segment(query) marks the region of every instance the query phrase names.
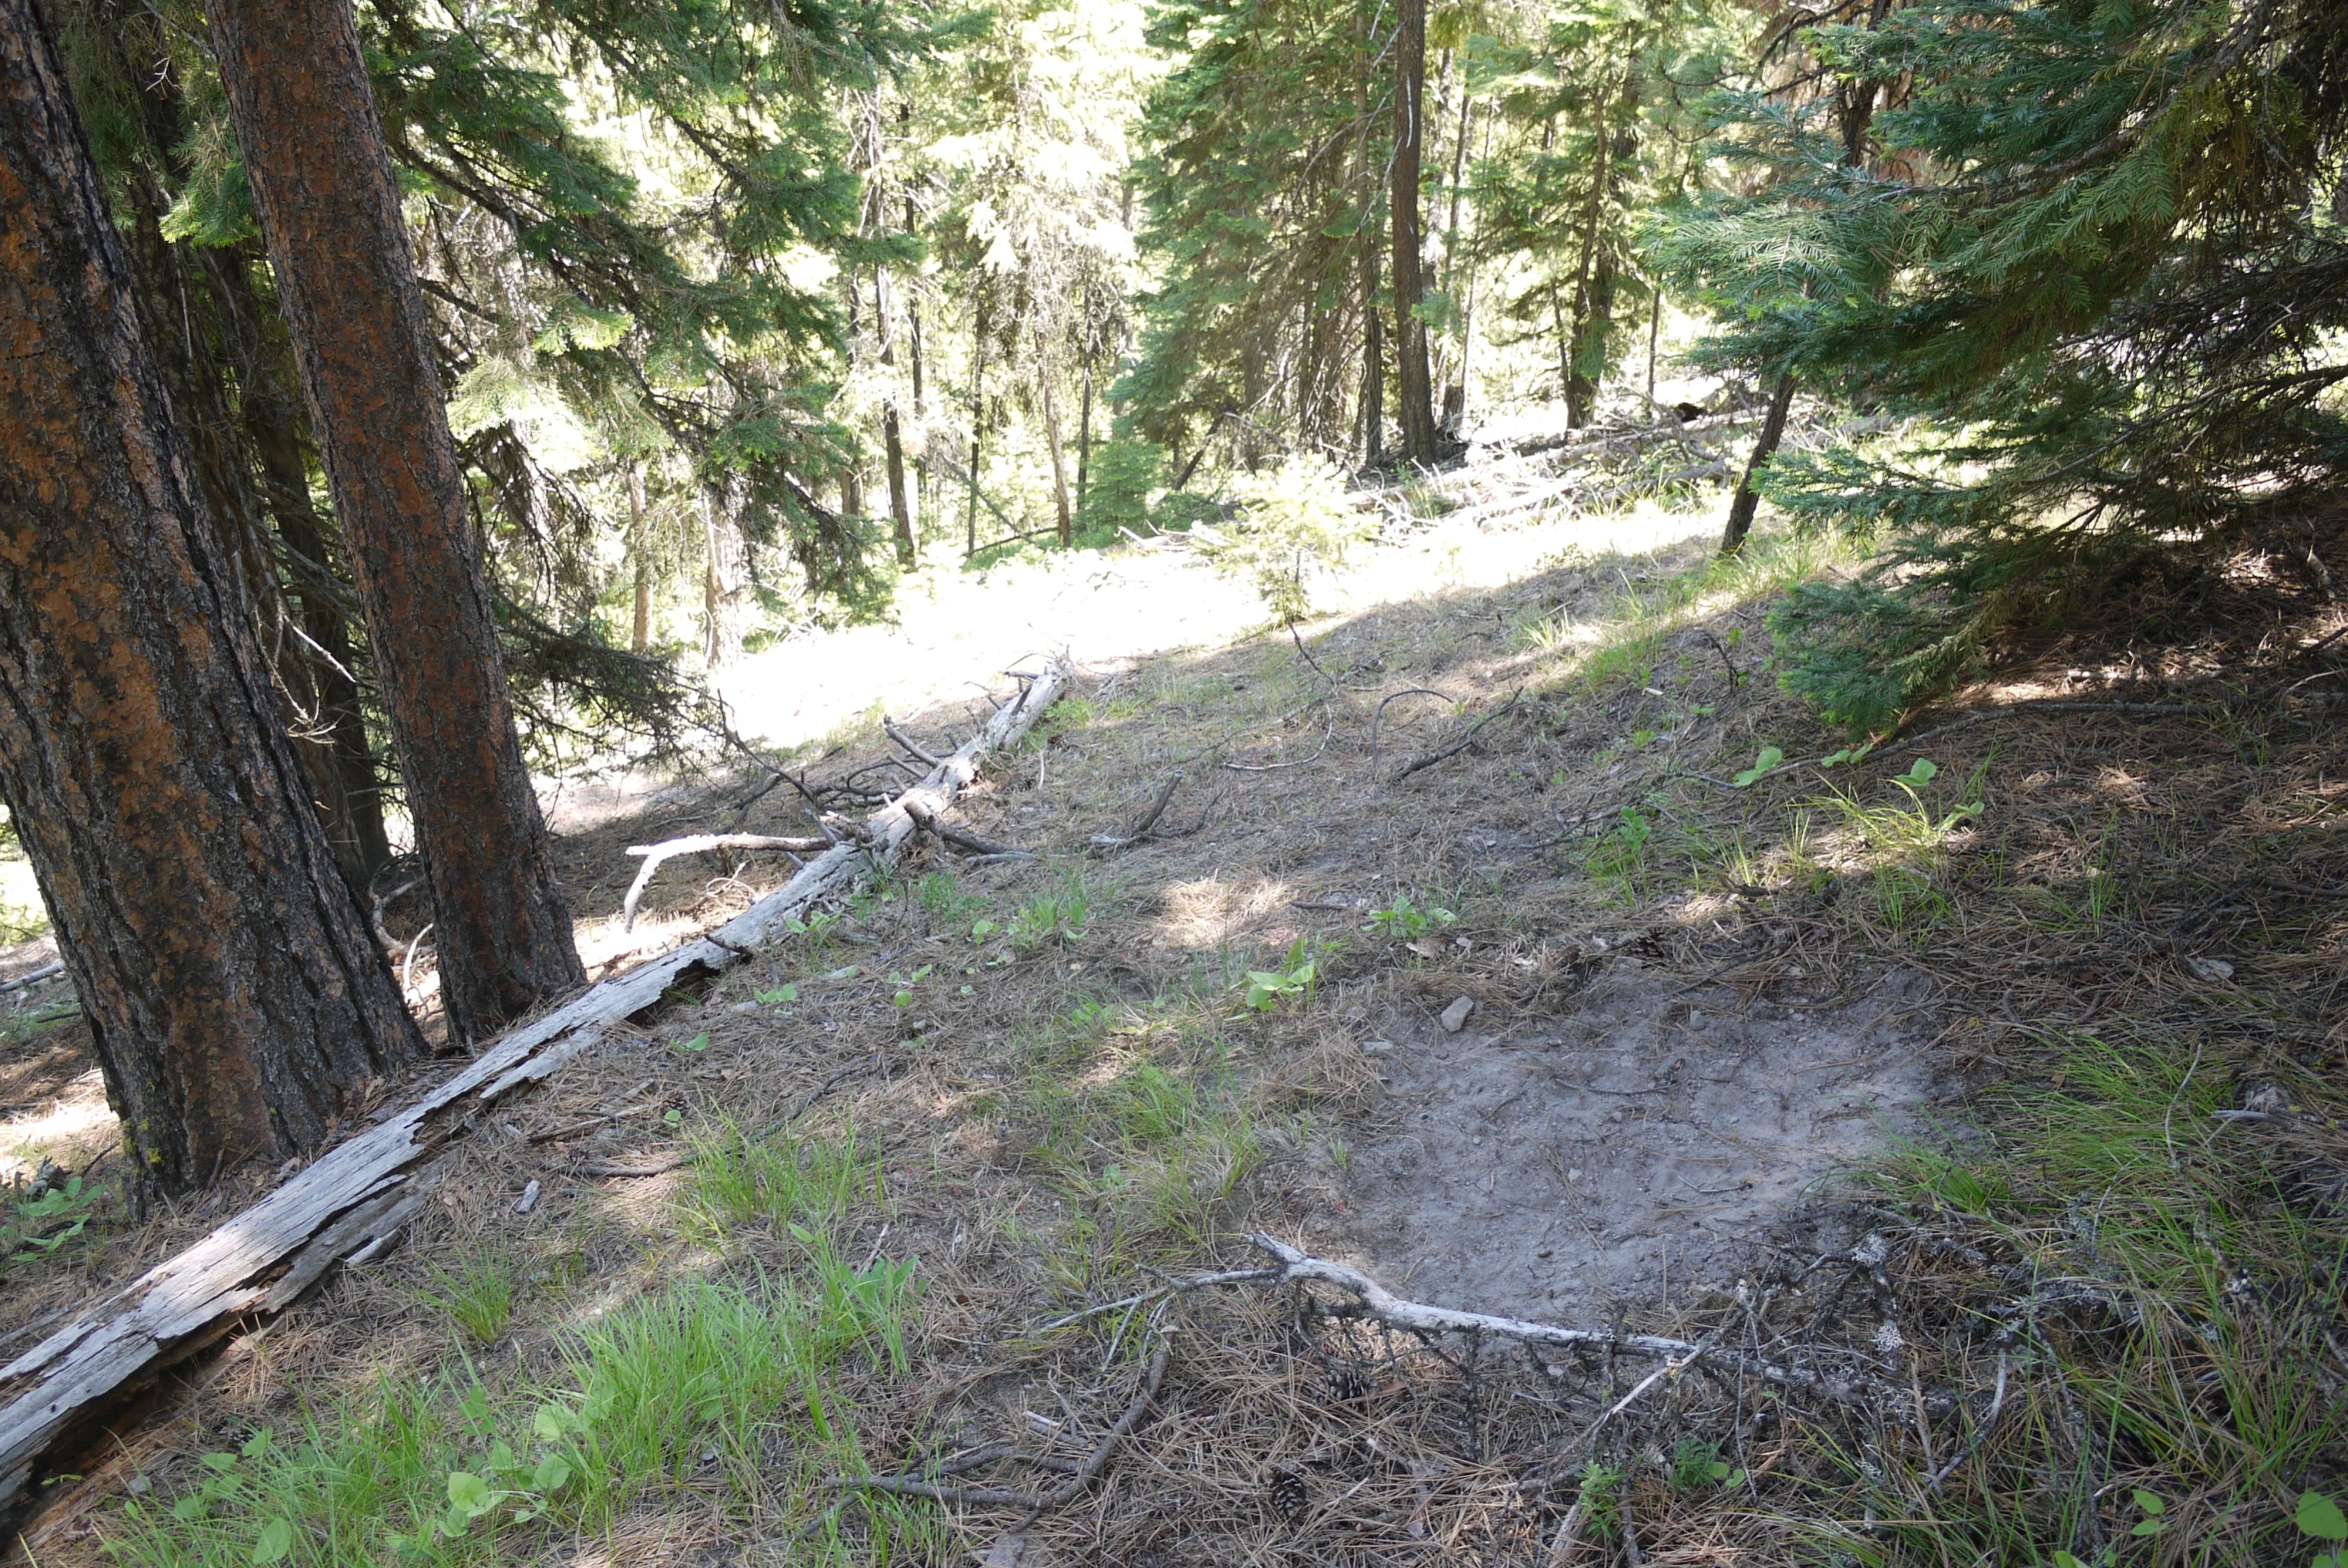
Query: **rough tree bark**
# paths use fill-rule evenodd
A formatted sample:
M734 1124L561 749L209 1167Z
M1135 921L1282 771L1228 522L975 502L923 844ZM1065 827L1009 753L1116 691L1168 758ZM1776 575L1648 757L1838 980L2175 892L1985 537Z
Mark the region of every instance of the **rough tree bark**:
M535 793L522 760L480 546L470 526L425 309L349 0L206 0L213 45L350 559L433 898L443 1004L456 1038L485 1038L500 1022L585 982Z
M237 570L207 512L192 452L172 422L164 382L139 320L127 261L34 0L0 0L0 204L9 213L9 242L0 248L0 781L85 1009L108 1088L143 1180L166 1191L190 1187L235 1160L316 1147L368 1082L419 1053L422 1043L309 804L309 785L280 729L270 675L239 599Z
M1395 142L1392 161L1390 196L1398 406L1403 459L1416 463L1433 463L1438 452L1425 327L1416 312L1423 296L1421 215L1419 210L1425 66L1425 0L1397 0Z

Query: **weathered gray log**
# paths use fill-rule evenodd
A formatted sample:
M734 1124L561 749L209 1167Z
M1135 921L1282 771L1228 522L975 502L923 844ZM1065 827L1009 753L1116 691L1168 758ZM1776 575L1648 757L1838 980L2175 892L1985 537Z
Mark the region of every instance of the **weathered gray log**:
M385 1121L333 1149L189 1248L91 1305L0 1371L0 1522L15 1512L35 1477L71 1458L76 1440L94 1437L108 1414L171 1363L292 1303L339 1259L379 1253L404 1226L438 1176L438 1157L503 1097L545 1078L594 1043L608 1025L646 1011L689 973L723 971L823 899L848 889L867 866L891 864L917 827L910 806L942 813L972 781L987 754L1018 741L1069 684L1069 667L1055 659L973 737L915 785L868 817L863 834L815 856L788 883L716 930L580 994L496 1040L466 1067Z

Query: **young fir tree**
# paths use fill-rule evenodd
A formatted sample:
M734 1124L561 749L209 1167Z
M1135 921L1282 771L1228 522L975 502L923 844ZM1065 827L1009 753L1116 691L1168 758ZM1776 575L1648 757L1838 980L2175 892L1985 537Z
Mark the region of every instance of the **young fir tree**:
M1153 10L1149 37L1179 61L1149 96L1136 177L1146 216L1139 243L1161 280L1140 302L1144 320L1138 361L1116 389L1132 432L1177 453L1229 434L1240 465L1275 446L1349 445L1365 355L1373 388L1382 382L1378 253L1392 120L1392 72L1379 58L1393 27L1363 0L1182 0Z
M1795 688L1834 720L1868 729L1963 671L1995 630L2031 606L2051 612L2094 589L2125 554L2162 551L2297 506L2337 486L2348 452L2340 389L2348 380L2348 236L2337 195L2348 172L2348 12L2324 3L1938 3L1818 31L1812 46L1839 83L1908 82L1907 101L1872 118L1873 166L1853 164L1826 96L1796 110L1748 98L1739 116L1746 151L1765 160L1773 182L1757 197L1713 200L1683 218L1671 243L1682 266L1707 287L1722 322L1705 350L1713 359L1793 375L1862 409L1924 420L1927 436L1895 462L1845 450L1777 460L1763 477L1767 492L1798 519L1879 534L1884 554L1854 583L1803 590L1774 619Z

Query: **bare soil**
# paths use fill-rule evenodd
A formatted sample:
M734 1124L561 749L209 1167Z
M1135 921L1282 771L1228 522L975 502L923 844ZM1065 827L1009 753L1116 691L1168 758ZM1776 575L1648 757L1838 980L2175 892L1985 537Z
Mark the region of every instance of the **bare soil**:
M875 1474L1004 1441L1071 1462L1134 1400L1133 1339L1114 1312L1047 1336L1044 1323L1184 1274L1257 1262L1255 1229L1363 1267L1400 1295L1555 1321L1790 1343L1837 1375L1868 1376L1929 1313L1949 1258L1837 1184L1902 1138L1960 1139L1984 1084L2033 1070L2051 1029L2150 1020L2209 1039L2206 1072L2244 1080L2341 1060L2341 759L2308 689L2253 739L2172 715L2028 718L2031 700L2188 699L2289 617L2300 650L2335 616L2244 567L2226 578L2243 614L2157 657L2081 643L2023 650L1967 703L2015 712L1832 775L1793 770L1746 790L1721 784L1767 742L1798 759L1833 744L1767 682L1761 596L1720 594L1658 620L1602 679L1580 664L1670 574L1701 563L1709 518L1687 543L1633 555L1557 554L1503 585L1456 585L1223 647L1083 661L1084 682L1037 743L994 766L961 806L967 824L1041 858L984 865L944 852L609 1042L461 1148L404 1251L341 1274L272 1328L195 1365L27 1534L39 1564L94 1563L133 1480L171 1494L206 1447L464 1355L494 1380L554 1379L578 1326L677 1280L792 1268L794 1239L755 1222L712 1233L700 1166L741 1134L867 1150L887 1189L843 1218L845 1254L914 1264L924 1288L903 1375L876 1354L843 1378L842 1407ZM1563 1456L1629 1383L1610 1356L1543 1364L1310 1317L1295 1296L1235 1289L1172 1304L1169 1381L1098 1487L1048 1516L962 1505L928 1561L1176 1563L1542 1561L1564 1514ZM1712 1433L1755 1476L1802 1464L1797 1428L1872 1447L1883 1465L1945 1460L1998 1364L1963 1346L1911 1369L1925 1422L1868 1423L1823 1399L1756 1412L1734 1380L1673 1379L1604 1435L1653 1561L1787 1561L1807 1549L1782 1510L1730 1514L1663 1479L1681 1434ZM635 932L616 926L629 845L693 830L804 831L803 803L742 778L582 801L562 842L592 972L724 920L791 872L780 854L678 860L657 876ZM863 1543L874 1513L796 1489L782 1437L754 1466L694 1470L599 1537L515 1537L517 1562L798 1562L817 1524ZM262 1169L8 1283L3 1334L167 1254L275 1178ZM458 1259L506 1259L521 1284L512 1328L471 1344L432 1299ZM1933 807L1979 802L1980 816L1908 843L1892 779L1920 756L1939 765ZM886 775L883 738L850 729L806 756L811 781ZM1154 836L1114 849L1095 841L1130 829L1177 768L1183 775ZM955 702L904 719L918 739L968 733L973 711ZM1402 900L1450 916L1413 935L1371 918ZM1311 961L1313 982L1249 1006L1250 984ZM691 1155L648 1178L595 1176L587 1166ZM1514 699L1469 745L1404 776Z

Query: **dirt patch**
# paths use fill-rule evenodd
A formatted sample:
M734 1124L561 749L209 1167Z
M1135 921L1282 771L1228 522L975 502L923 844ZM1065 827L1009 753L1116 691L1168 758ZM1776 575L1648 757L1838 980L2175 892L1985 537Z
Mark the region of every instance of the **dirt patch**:
M1684 1298L1734 1275L1755 1237L1772 1229L1819 1179L1881 1147L1887 1135L1911 1128L1932 1091L1912 1003L1926 989L1920 976L1894 970L1859 999L1818 1007L1759 1000L1745 1008L1618 956L1567 1007L1491 1032L1396 1016L1369 1047L1387 1091L1370 1139L1348 1150L1336 1173L1338 1222L1362 1265L1395 1291L1446 1306L1583 1321L1606 1317L1634 1300Z

